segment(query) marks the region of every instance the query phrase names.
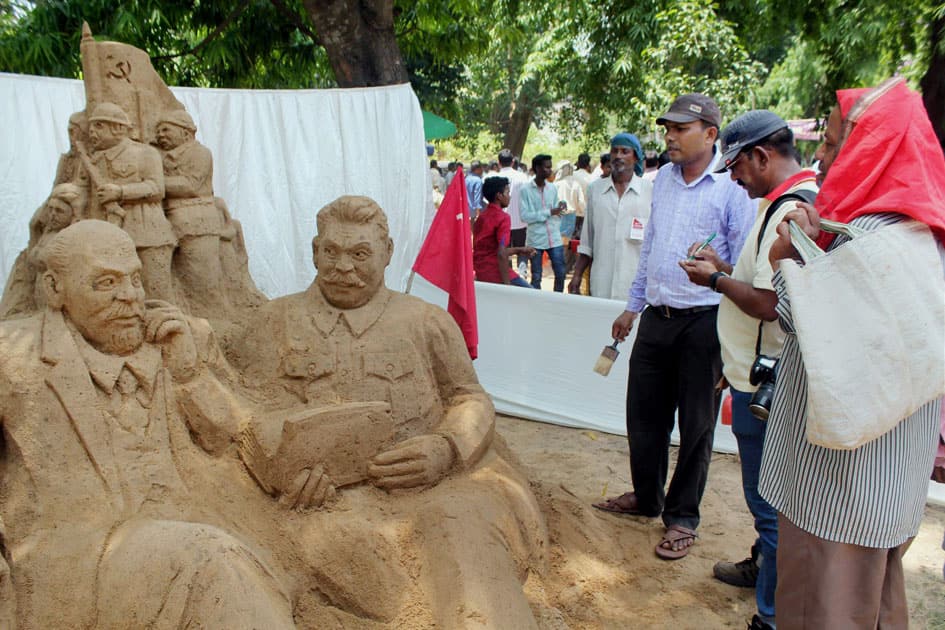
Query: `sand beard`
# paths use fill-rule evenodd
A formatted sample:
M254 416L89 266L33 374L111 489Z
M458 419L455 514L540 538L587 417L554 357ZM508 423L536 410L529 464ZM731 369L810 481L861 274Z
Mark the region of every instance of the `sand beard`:
M116 303L103 312L78 319L71 314L68 315L84 338L101 353L124 356L135 352L144 341L145 327L142 304L134 304Z
M104 339L102 339L98 345L98 349L105 354L110 354L122 356L130 354L136 351L144 341L144 323L140 319L137 324L133 326L119 328L116 326L114 330L109 330Z

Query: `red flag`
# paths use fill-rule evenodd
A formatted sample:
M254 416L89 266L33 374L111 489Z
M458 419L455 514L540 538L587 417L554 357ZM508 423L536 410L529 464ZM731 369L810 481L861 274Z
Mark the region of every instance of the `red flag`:
M449 294L448 311L461 329L471 358L477 358L478 335L469 209L463 168L457 168L414 264L412 270Z

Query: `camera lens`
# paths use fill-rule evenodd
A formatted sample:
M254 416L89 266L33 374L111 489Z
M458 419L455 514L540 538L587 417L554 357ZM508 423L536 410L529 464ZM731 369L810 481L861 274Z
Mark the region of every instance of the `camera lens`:
M773 379L763 382L754 394L748 406L753 415L758 419L766 421L768 418L774 394L775 384Z

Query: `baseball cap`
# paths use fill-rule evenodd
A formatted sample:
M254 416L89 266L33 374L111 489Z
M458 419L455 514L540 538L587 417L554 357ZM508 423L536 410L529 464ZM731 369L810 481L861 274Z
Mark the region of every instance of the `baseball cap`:
M736 158L739 153L763 140L772 134L788 126L786 122L778 115L768 110L751 110L734 119L720 134L722 156L721 156L717 173L726 171Z
M663 124L667 122L686 123L701 120L717 127L721 127L721 114L717 103L710 97L697 93L681 95L673 102L668 111L656 120L657 124Z

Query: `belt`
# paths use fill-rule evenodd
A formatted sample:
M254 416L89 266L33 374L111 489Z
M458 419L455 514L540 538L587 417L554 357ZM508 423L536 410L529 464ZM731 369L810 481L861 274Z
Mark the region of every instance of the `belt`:
M211 197L189 197L164 199L164 203L167 210L173 210L185 207L189 207L201 205L214 207L215 203L214 197L210 196Z
M689 308L675 308L663 305L659 306L655 305L648 305L648 310L653 310L661 316L667 319L689 316L699 313L718 309L718 305L709 305L697 306Z

